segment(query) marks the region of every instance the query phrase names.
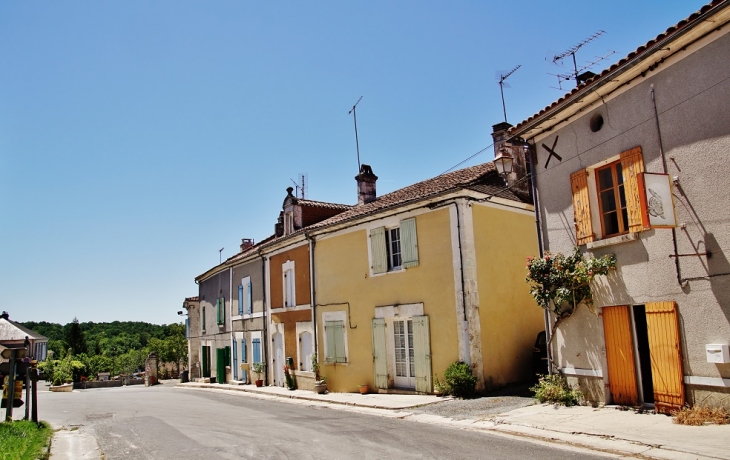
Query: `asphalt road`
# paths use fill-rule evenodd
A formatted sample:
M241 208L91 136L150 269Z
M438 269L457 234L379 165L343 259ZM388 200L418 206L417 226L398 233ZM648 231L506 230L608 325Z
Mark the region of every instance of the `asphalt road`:
M262 398L242 393L174 388L171 383L150 388L141 386L75 391L71 393L54 393L43 391L39 393L39 416L52 424L53 428L73 427L96 436L106 459L236 459L245 458L268 459L444 459L526 459L605 458L563 448L443 425L427 424L398 419L397 412L355 409L349 407L273 398Z

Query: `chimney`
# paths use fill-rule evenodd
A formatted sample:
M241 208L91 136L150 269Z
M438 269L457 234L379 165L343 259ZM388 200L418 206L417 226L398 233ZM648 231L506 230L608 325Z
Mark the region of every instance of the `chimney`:
M512 156L513 160L512 173L504 179L505 179L509 188L518 196L532 200L531 193L530 182L523 180L527 174L527 166L526 162L529 155L527 143L518 138L508 141L509 137L509 131L513 126L507 122L501 122L494 125L492 134L495 157L499 154L500 150L504 149Z
M495 157L499 154L498 153L504 144L508 136L508 132L512 125L507 122L501 122L492 126L493 130L492 134Z
M0 318L7 320L9 320L9 315L7 311L3 311L1 315L0 314Z
M241 251L244 251L248 249L254 245L254 240L252 239L247 238L243 238L240 247Z
M357 182L358 190L358 205L368 204L376 199L376 182L378 177L374 175L371 166L362 163L359 174L355 178Z

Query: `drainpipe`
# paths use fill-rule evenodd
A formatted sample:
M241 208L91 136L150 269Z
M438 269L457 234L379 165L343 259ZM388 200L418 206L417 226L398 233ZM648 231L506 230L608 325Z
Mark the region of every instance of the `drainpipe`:
M310 303L312 310L312 315L314 335L314 352L318 360L318 347L317 334L318 326L317 328L316 303L315 269L314 252L316 241L309 233L305 232L305 237L309 242L310 268Z
M658 111L655 98L654 86L652 82L650 86L650 91L655 117L656 126L658 138L659 150L662 161L662 172L667 175L667 167L666 158L664 150L658 115ZM684 281L681 275L681 269L678 254L676 227L672 227L672 235L675 269L678 283L682 288Z
M265 257L259 248L258 254L262 262L262 306L263 332L262 343L262 358L264 363L268 364L268 352L267 354L268 346L268 318L266 312L267 308L266 287ZM268 372L265 372L264 379L266 385L268 386Z

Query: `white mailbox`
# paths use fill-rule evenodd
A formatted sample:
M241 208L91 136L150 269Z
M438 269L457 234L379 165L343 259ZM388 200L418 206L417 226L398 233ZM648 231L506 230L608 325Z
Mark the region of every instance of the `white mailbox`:
M706 350L707 362L712 363L730 363L730 346L726 344L706 344Z

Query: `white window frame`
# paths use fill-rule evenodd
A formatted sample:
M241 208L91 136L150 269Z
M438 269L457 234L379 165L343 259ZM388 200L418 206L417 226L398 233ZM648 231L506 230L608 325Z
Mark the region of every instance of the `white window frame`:
M295 263L292 259L282 264L282 276L283 298L283 307L296 307L296 292Z
M375 227L369 229L368 239L371 275L377 276L389 273L403 272L409 268L418 267L419 261L416 222L416 217L408 217L395 221L390 219L383 225ZM396 259L392 246L393 242L393 234L397 231L398 237L398 251ZM407 231L404 239L404 226Z
M240 309L240 315L238 315L238 319L249 315L249 308L252 312L252 307L249 303L249 299L248 292L248 287L251 283L251 279L249 275L241 279L241 284L239 285L243 288L239 292L239 297L238 301L240 306L242 306L242 309Z
M341 362L337 363L326 360L327 340L327 333L323 334L324 349L325 358L321 364L328 365L345 365L349 364L349 352L347 335L348 329L347 324L347 315L346 311L336 311L332 312L322 312L322 325L329 321L341 321L343 324L343 338L345 357L345 362Z
M388 271L402 270L402 252L400 232L400 226L390 227L385 229L386 243L386 255L388 262ZM393 234L397 232L397 244L398 252L396 253L392 250L393 240ZM398 259L396 264L396 254Z
M284 213L284 234L286 235L290 234L294 232L294 213L290 211Z

